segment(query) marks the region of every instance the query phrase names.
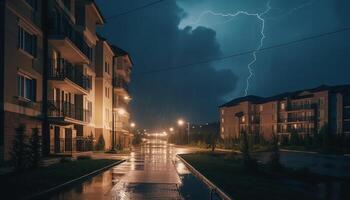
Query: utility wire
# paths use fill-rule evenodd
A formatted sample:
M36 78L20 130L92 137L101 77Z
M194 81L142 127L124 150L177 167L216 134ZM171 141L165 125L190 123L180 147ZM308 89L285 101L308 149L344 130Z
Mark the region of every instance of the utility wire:
M259 52L273 49L288 46L295 44L300 43L307 41L316 39L343 32L350 31L350 27L346 27L346 28L339 29L334 31L328 32L323 33L291 41L274 45L262 48L259 50L253 49L255 50L250 50L233 54L230 55L213 58L208 59L197 62L191 63L170 67L160 68L152 70L136 73L138 72L134 72L133 74L138 75L144 75L153 73L157 73L167 71L176 70L184 68L194 67L196 65L209 63L215 61L225 60L231 58L251 54L254 52Z
M114 15L110 16L111 17L106 18L106 20L110 20L111 19L120 17L134 12L145 8L150 7L157 4L161 3L165 1L168 1L166 0L157 0L159 1L155 1L144 5L133 9L128 10L124 12Z

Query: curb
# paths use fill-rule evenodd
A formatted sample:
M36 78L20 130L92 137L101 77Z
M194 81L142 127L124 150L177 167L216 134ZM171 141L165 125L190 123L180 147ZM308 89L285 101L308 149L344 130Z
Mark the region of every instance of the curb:
M58 190L64 187L79 181L90 177L98 174L101 172L106 170L112 167L120 164L126 161L127 160L120 160L102 168L96 170L87 174L72 180L68 181L64 183L51 188L41 192L35 194L24 198L25 199L33 199L41 196Z
M301 153L312 154L320 154L318 152L308 151L293 150L285 149L280 149L280 151L287 152Z
M186 166L194 175L205 183L211 190L212 191L216 192L223 200L234 200L230 197L223 191L198 171L191 165L186 161L179 155L176 155L176 157L180 159Z

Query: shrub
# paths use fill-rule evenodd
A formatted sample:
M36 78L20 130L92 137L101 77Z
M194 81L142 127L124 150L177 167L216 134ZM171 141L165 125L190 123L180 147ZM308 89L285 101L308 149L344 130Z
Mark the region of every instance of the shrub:
M105 141L103 137L103 135L102 133L99 137L98 141L96 145L96 150L101 151L105 149Z
M16 171L21 171L30 166L30 154L29 145L26 143L25 138L25 132L26 128L25 125L21 124L17 129L16 127L16 133L11 152L11 163L14 167Z
M30 163L32 167L37 167L39 164L41 156L41 146L39 133L39 129L37 128L33 128L32 131L32 135L30 139L30 147L29 145L30 151Z
M282 166L280 163L280 155L278 143L278 135L277 137L275 133L272 134L271 147L271 152L270 159L268 163L269 166L272 171L279 170L283 167Z

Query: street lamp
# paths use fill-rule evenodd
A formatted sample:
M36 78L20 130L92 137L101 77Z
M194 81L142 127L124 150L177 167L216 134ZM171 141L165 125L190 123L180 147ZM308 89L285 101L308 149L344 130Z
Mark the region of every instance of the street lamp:
M131 124L130 122L130 127L133 128L137 127L136 126L136 125L133 121Z
M171 126L169 129L170 132L173 132L174 130L173 126L172 128Z
M187 137L188 141L188 145L190 142L190 138L189 140L190 132L190 123L188 122L183 121L185 120L179 119L178 121L178 125L181 126L183 126L186 122L187 126L187 131L188 139Z

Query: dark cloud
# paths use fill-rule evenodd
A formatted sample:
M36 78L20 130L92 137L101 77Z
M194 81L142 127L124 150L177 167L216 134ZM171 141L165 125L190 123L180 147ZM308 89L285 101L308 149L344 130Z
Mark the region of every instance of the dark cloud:
M163 3L120 18L108 20L108 23L101 31L109 40L130 52L134 60L134 73L131 91L134 99L132 104L133 116L139 124L147 126L168 125L173 122L180 116L192 121L200 122L217 120L217 106L223 102L221 98L235 88L237 78L230 70L217 70L209 64L204 64L189 68L145 75L139 74L144 71L194 62L222 55L219 44L216 39L216 32L212 29L201 27L194 29L187 27L181 31L178 27L180 20L186 15L172 0ZM98 2L107 17L138 5L129 1L100 1Z

